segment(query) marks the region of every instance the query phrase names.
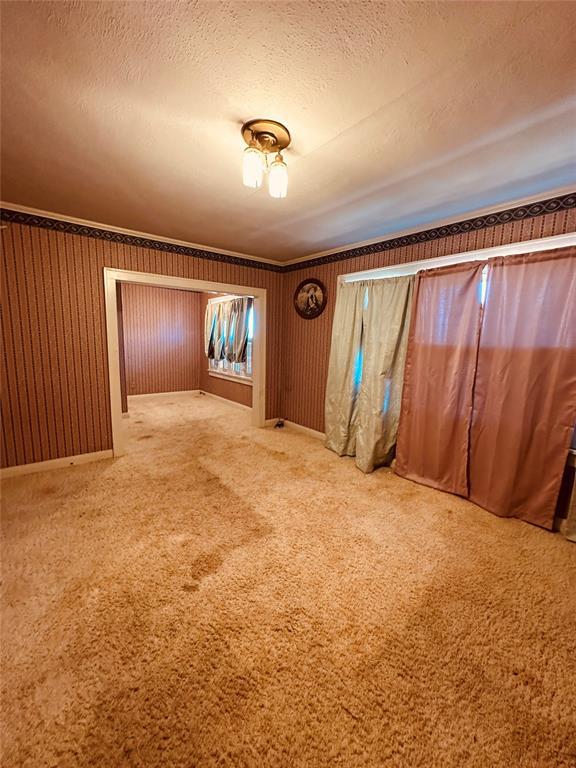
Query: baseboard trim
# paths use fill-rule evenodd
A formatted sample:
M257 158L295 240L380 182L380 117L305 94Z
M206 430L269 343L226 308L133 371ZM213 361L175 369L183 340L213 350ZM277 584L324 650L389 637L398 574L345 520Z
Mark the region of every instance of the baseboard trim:
M253 387L253 382L252 378L248 378L231 374L216 372L218 371L208 370L208 376L228 381L246 386Z
M38 462L2 468L0 471L0 478L4 479L17 476L47 471L94 462L106 459L113 458L113 450L106 450L97 452L76 455Z
M155 393L146 393L134 395L128 395L128 401L129 401L135 398L145 398L143 397L151 398L158 397L175 396L197 394L202 390L196 389L193 390L189 390L175 391Z
M317 439L325 440L325 433L320 432L294 422L285 419L285 425L289 426L290 428L308 435Z
M129 395L128 400L143 398L163 397L174 396L196 395L201 394L221 401L236 407L250 411L252 411L252 407L206 391L201 389L197 389L195 390L188 390L159 393L154 393L135 395Z
M203 390L197 390L207 396L221 401L231 405L245 410L252 411L252 406L248 406L244 404L225 398Z

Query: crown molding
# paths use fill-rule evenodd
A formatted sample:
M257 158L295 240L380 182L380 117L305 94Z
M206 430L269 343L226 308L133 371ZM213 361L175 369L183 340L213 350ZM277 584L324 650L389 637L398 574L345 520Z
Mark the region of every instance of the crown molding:
M383 240L372 240L343 249L324 252L286 262L268 260L246 254L206 247L200 245L96 223L8 203L1 203L0 216L1 220L115 242L186 255L204 259L280 273L296 271L347 260L361 256L394 249L494 226L512 221L519 221L562 210L576 208L576 193L571 191L541 200L531 199L520 204L496 211L492 208L485 209L464 220L445 220L440 224L424 230L408 230Z
M2 201L0 205L0 216L2 221L17 223L105 240L203 258L210 260L274 271L278 271L279 262L239 252L231 251L124 228L69 216Z
M541 195L535 195L508 202L506 210L493 206L489 206L470 212L465 220L458 216L444 218L431 223L426 230L415 227L393 232L385 240L381 237L358 242L336 249L330 249L283 262L286 271L293 271L310 266L318 266L325 263L331 263L381 251L432 240L468 231L489 227L512 220L520 220L546 214L558 210L576 207L574 187L564 187L549 193L549 197L542 199ZM545 209L535 208L543 205Z

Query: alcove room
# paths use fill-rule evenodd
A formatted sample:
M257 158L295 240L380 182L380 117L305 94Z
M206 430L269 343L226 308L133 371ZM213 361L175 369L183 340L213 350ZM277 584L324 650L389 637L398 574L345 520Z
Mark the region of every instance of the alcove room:
M212 409L216 415L222 407L212 399L252 412L253 377L253 297L161 286L161 279L152 285L145 276L146 282L116 282L118 365L115 375L120 385L121 417L130 420L121 425L124 453L136 451L142 441L153 440L149 447L167 443L178 451L177 433L183 431L187 441L194 423L211 418ZM138 279L132 274L126 276L131 280Z
M9 768L571 768L576 765L576 103L575 95L576 7L572 2L384 2L0 0L2 321L1 563L2 767Z

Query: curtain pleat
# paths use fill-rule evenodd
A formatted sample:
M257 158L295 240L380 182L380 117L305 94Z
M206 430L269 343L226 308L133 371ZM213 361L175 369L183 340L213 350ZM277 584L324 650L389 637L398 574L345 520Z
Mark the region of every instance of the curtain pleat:
M390 464L394 457L398 428L412 294L413 276L373 281L367 285L363 307L363 336L362 340L363 356L362 375L358 403L356 446L356 464L364 472L369 473L379 466Z
M248 336L249 332L248 326L250 310L252 309L253 301L252 297L243 297L217 302L208 302L205 314L204 342L206 356L210 359L219 361L225 359L232 363L245 363L247 359Z
M216 315L214 332L213 336L214 342L214 360L223 360L225 357L225 351L228 327L227 327L229 315L224 302L219 302L216 307Z
M484 263L467 263L419 272L416 276L412 316L409 336L397 447L396 472L403 477L446 491L468 496L468 453L475 372L481 317L481 274Z
M226 356L229 362L236 363L245 363L247 354L249 312L252 306L253 299L249 297L242 297L223 304L229 311L228 329L229 328Z
M366 285L363 281L341 284L338 289L333 322L325 404L325 424L326 446L340 455L354 455L356 444L356 430L357 400L359 380L359 367L361 363L362 314Z
M334 319L326 398L326 446L340 455L356 456L356 464L364 472L371 472L375 467L390 463L394 455L400 407L413 276L373 281L360 281L342 284L338 291Z
M214 329L216 317L215 304L208 302L206 307L204 323L204 341L205 355L210 359L214 359Z
M516 517L551 529L563 470L567 457L576 418L576 248L548 252L499 258L490 261L483 321L479 347L470 448L470 499L497 515Z

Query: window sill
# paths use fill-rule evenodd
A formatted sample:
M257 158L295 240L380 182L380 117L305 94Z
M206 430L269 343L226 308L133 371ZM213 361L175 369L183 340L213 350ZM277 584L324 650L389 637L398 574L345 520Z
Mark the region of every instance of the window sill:
M208 372L209 376L222 379L249 386L253 386L253 379L236 375L231 373L217 372L210 370Z

